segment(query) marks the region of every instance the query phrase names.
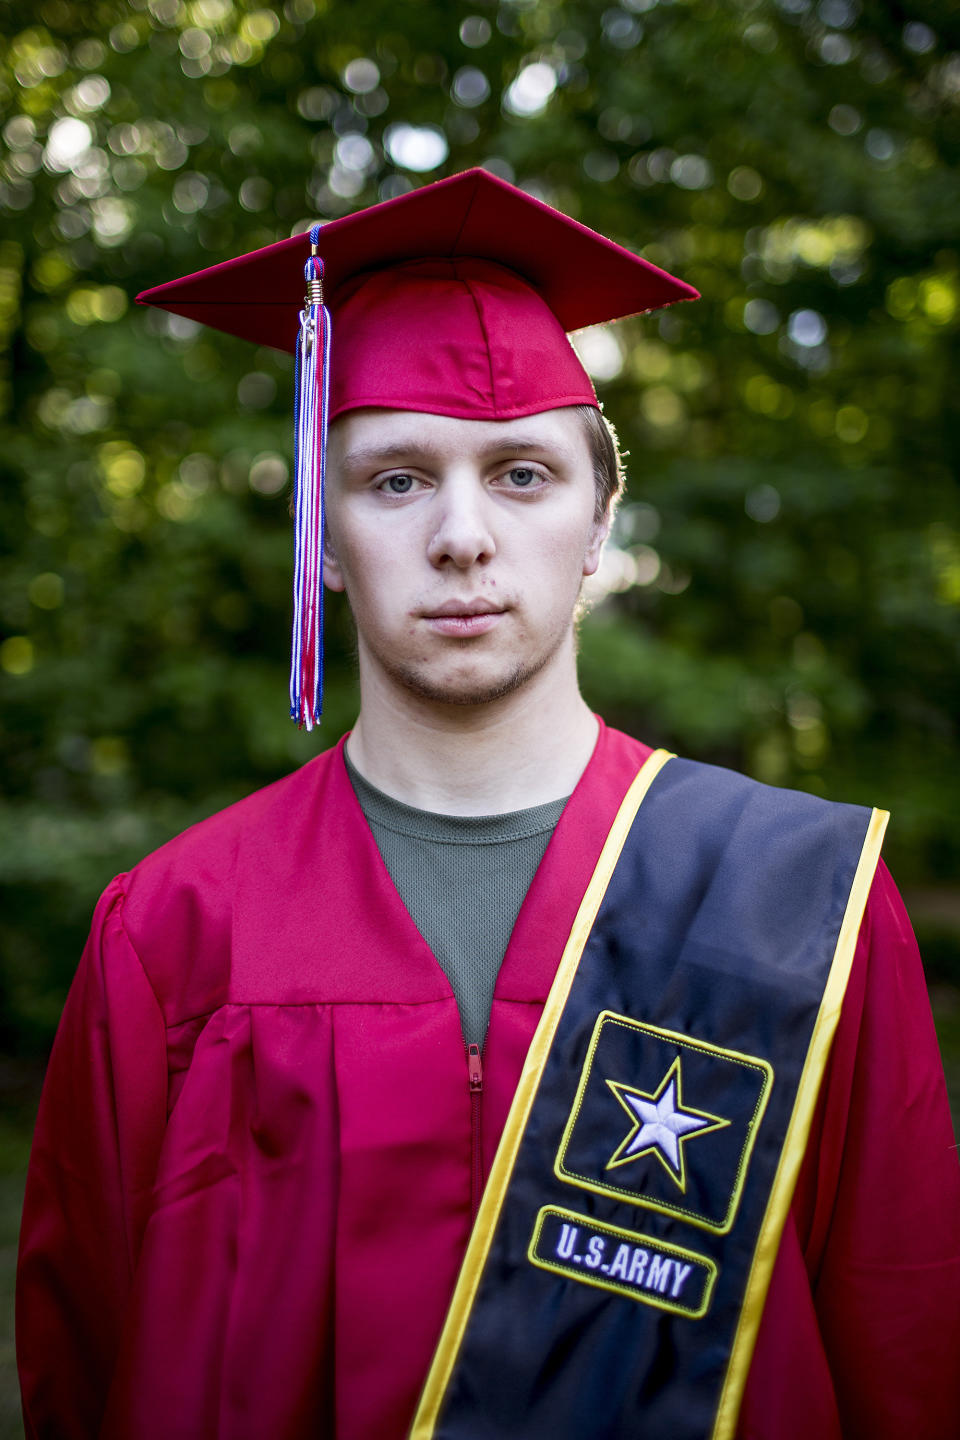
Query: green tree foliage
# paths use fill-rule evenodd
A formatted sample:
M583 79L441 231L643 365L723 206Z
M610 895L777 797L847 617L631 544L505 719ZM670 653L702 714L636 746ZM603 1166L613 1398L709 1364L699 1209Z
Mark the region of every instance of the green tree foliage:
M907 880L942 880L958 862L956 762L960 515L953 474L960 431L955 376L960 262L960 24L955 7L802 0L441 3L221 0L7 0L0 57L0 330L3 752L8 776L0 845L2 994L8 1042L30 1051L50 1036L97 888L178 828L310 757L318 745L286 720L291 360L133 305L136 292L464 167L481 163L697 284L702 301L579 340L629 454L630 486L582 640L587 694L616 723L657 743L744 767L764 779L894 808L893 858ZM348 726L356 704L349 617L331 606L325 744Z

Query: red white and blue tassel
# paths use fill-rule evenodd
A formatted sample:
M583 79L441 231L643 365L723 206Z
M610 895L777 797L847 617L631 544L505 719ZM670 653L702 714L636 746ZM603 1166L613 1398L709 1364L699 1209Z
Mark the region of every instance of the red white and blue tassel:
M290 716L309 731L319 720L322 708L323 674L323 560L325 468L329 390L331 319L323 300L323 263L318 253L320 225L315 225L310 232L311 254L305 266L307 289L304 309L301 313L297 354L295 401L295 521L294 598L290 683Z

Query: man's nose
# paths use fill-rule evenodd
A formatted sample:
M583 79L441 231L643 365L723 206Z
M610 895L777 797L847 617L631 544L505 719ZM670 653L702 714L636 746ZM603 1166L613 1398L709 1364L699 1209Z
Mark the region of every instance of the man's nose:
M428 557L434 566L452 565L460 570L488 562L497 551L492 528L489 498L476 478L460 476L444 482L437 496L432 512L434 527L428 543Z

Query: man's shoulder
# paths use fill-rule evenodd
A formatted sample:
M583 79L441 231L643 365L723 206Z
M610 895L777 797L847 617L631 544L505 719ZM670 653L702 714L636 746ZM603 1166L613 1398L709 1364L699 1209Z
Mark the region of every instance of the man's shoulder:
M193 937L217 924L228 928L238 891L243 889L242 871L257 865L257 855L274 855L283 851L297 833L320 828L312 823L324 808L331 776L342 763L338 746L313 758L300 768L189 827L143 858L122 880L124 922L134 946L148 948L151 935L166 929Z
M130 873L144 877L158 870L168 871L172 867L183 866L191 870L198 864L209 866L227 862L244 836L279 824L283 817L318 802L328 771L337 760L339 746L320 754L288 774L258 789L190 826L144 857Z
M662 748L655 749L623 732L608 726L603 726L603 758L626 773L631 766L643 768L652 759L656 773L663 769L661 789L671 795L670 808L682 803L708 821L719 805L728 811L741 806L764 812L770 820L784 825L803 824L815 819L825 821L856 812L868 816L872 807L838 797L828 797L809 791L771 784L728 766L673 753Z
M854 828L868 824L871 814L886 819L886 813L860 801L853 801L841 796L826 796L812 791L771 784L737 770L714 763L683 757L671 757L669 781L679 797L684 791L689 805L703 810L706 816L718 806L726 809L727 817L741 809L775 827L789 828L814 824L852 824Z

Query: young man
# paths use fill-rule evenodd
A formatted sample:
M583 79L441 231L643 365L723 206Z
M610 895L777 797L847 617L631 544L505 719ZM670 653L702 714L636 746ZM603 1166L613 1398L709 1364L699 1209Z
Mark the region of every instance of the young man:
M616 454L563 329L690 296L682 284L476 171L327 227L320 237L336 332L329 373L330 443L322 453L326 380L301 396L302 497L326 467L326 585L347 594L357 625L362 706L351 736L292 775L176 839L107 889L63 1017L42 1102L25 1211L20 1274L20 1361L28 1436L333 1437L343 1440L455 1437L748 1437L752 1440L955 1435L960 1429L960 1182L929 1009L909 924L878 854L884 816L764 787L665 755L604 727L578 693L573 629L582 580L596 568L618 482ZM287 282L307 257L302 237L145 297L260 340L293 345ZM300 587L295 709L316 667L310 594ZM315 292L304 323L322 360L328 341ZM297 585L316 562L307 514Z

